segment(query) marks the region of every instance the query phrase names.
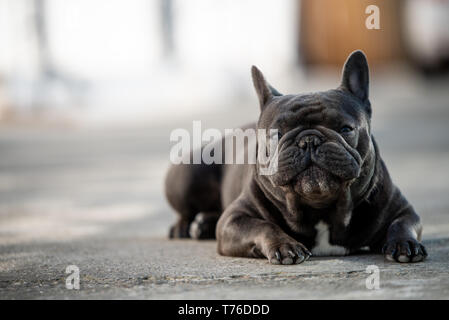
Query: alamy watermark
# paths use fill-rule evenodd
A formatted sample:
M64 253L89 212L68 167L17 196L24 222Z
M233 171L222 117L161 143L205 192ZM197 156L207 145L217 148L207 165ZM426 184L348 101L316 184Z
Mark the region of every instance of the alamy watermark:
M378 266L374 265L370 265L366 267L366 273L370 274L365 281L366 288L369 290L379 290L380 288L380 271Z
M365 13L370 15L366 18L365 23L365 25L367 29L374 29L379 30L380 28L380 10L378 6L374 5L368 5L365 10Z
M76 289L74 290L79 290L80 288L80 271L77 265L70 265L66 267L66 274L70 274L69 275L66 279L66 289L71 290Z
M193 121L192 130L192 135L188 130L181 128L176 129L171 132L170 137L170 142L177 142L172 147L170 153L170 161L175 164L258 164L259 175L271 175L277 172L278 166L278 153L279 135L277 129L256 129L252 128L242 129L225 129L224 134L218 129L210 128L202 131L201 121Z

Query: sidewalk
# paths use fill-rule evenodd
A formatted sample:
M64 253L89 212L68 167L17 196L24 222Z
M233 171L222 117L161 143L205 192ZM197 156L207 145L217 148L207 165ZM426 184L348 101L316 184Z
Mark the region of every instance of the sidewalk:
M314 258L300 265L286 266L272 266L265 260L222 257L216 254L215 242L171 241L166 239L169 225L175 221L175 215L165 202L162 185L170 150L169 134L172 129L182 126L189 129L194 116L181 123L117 129L0 128L0 299L98 298L221 299L299 299L320 298L353 299L393 299L426 298L447 299L449 292L449 95L446 85L432 86L417 90L405 87L391 95L382 94L382 87L373 87L373 130L393 179L413 205L423 220L425 242L430 257L425 263L397 264L384 261L382 256L366 255L332 258ZM224 110L222 114L204 115L203 127L232 127L256 118L256 105L243 110L239 122L235 124L235 110ZM80 268L81 290L67 290L65 286L67 265L76 265ZM377 265L380 270L380 290L368 290L365 285L367 265Z

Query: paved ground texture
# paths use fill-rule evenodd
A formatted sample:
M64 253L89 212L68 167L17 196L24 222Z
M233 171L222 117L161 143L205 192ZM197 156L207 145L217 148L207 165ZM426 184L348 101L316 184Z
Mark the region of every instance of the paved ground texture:
M449 101L448 82L422 80L395 82L386 78L378 81L371 91L374 113L374 130L383 156L394 179L421 215L424 225L424 241L430 255L426 262L413 264L399 264L387 262L379 255L362 254L346 257L312 258L304 264L289 266L272 266L264 260L222 257L217 254L214 241L170 241L166 239L167 227L176 219L163 197L162 183L168 160L170 130L179 127L191 128L191 119L202 119L204 127L233 127L257 117L257 105L242 107L238 123L233 117L237 109L230 109L163 124L120 128L64 128L8 127L0 128L0 299L94 299L109 298L192 299L196 298L213 299L313 299L391 299L428 298L447 299L449 295ZM68 265L76 265L80 271L80 290L68 290L65 285ZM380 290L366 289L366 268L370 265L379 266Z

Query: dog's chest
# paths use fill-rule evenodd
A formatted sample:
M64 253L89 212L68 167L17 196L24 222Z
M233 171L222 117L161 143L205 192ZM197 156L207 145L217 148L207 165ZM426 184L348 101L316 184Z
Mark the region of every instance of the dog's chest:
M348 249L342 246L334 245L329 242L330 236L329 225L322 221L320 221L314 226L317 232L315 238L315 243L311 251L313 255L318 256L332 256L345 255L349 253Z

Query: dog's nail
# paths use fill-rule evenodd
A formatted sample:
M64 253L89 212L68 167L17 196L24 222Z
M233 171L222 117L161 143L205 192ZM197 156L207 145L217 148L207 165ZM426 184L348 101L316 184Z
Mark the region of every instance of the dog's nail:
M304 256L299 256L301 257L298 257L295 263L298 264L299 264L306 260Z
M280 261L281 261L281 257L279 252L277 251L276 250L275 255L277 260Z
M424 246L421 245L421 248L425 258L426 257L427 257L428 254L427 251Z

